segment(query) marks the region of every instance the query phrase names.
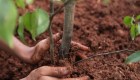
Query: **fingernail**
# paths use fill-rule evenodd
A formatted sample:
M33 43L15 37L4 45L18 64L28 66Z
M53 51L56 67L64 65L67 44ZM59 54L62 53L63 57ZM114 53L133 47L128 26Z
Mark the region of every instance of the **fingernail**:
M69 68L66 68L62 69L62 71L64 75L68 75L70 73L70 69Z
M91 80L89 76L87 76L87 80Z

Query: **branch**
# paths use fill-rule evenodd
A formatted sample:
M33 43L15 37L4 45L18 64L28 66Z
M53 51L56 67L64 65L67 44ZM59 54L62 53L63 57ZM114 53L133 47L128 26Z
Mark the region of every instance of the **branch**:
M123 52L134 52L136 50L123 49L125 50L120 50L116 51L103 53L94 55L91 56L86 59L80 60L72 64L74 65L78 63L92 59L93 57L102 56L114 54L117 54Z
M52 35L53 35L51 25L52 25L52 21L51 17L50 18L49 29L50 42L50 50L51 60L54 65L54 43ZM51 0L50 3L50 17L51 16L53 15L54 11L54 5L53 0Z

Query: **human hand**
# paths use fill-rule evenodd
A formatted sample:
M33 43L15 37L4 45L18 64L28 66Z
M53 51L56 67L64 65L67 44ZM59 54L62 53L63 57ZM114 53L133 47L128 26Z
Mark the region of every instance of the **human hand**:
M26 77L22 79L19 80L87 80L90 78L87 76L76 78L67 78L63 79L59 78L67 75L71 72L70 71L68 68L64 67L54 67L45 66L38 68L34 70Z

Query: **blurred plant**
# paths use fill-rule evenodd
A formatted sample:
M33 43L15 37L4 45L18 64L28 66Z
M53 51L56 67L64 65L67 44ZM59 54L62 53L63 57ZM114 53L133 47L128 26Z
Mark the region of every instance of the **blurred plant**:
M140 34L140 21L139 23L140 19L140 15L139 15L135 17L133 16L134 17L128 16L126 16L123 21L125 25L129 27L130 29L130 34L133 41L136 37L137 36Z
M140 15L139 15L135 17L133 16L134 17L128 16L126 16L123 20L124 24L130 28L130 34L133 41L140 33ZM140 51L137 51L135 52L126 59L125 63L130 63L140 61Z
M17 9L16 7L17 6L17 7L25 9L24 8L28 5L29 5L33 3L33 0L0 0L0 25L1 23L0 32L0 37L4 42L5 40L7 44L11 46L12 44L12 37L16 26L16 22L18 18L18 33L22 41L24 41L24 29L28 30L31 34L32 35L32 39L36 40L35 39L35 37L46 31L48 29L49 21L49 16L46 11L45 11L41 9L35 9L34 11L30 12L29 11L23 15L18 17L17 19L18 14ZM17 5L15 6L15 2L16 4Z
M36 37L39 36L39 35L47 30L49 26L49 16L47 12L42 9L36 8L37 9L33 9L33 11L27 11L24 15L20 16L19 17L18 23L19 21L18 33L20 37L20 39L24 42L25 42L24 38L24 34L22 33L24 33L24 29L25 29L30 32L31 36L32 34L32 38L34 41ZM24 9L25 7L26 6L31 5L33 2L33 0L15 0L16 5L19 7Z
M12 47L12 41L13 43L12 39L12 35L13 36L16 24L17 15L17 11L16 6L15 6L13 1L11 0L0 0L0 39L4 41L11 47Z
M64 8L64 15L65 13L64 20L64 28L61 47L60 52L61 57L69 53L69 51L71 44L76 45L84 50L88 50L89 52L89 48L87 47L82 48L84 47L80 43L74 42L71 41L72 34L73 32L73 28L74 16L75 6L76 0L50 0L50 15L45 11L43 9L34 7L32 4L34 0L0 0L0 25L1 23L0 30L0 40L4 41L5 42L12 47L13 37L15 40L14 35L14 31L17 25L17 32L20 38L23 42L25 42L25 38L24 33L25 30L29 32L33 40L36 40L36 37L43 33L44 32L48 29L50 37L46 39L47 43L43 45L46 45L46 49L50 48L51 58L53 59L51 60L54 64L54 42L55 41L60 39L61 34L58 35L60 36L54 36L51 29L51 24L54 16L60 11ZM54 10L54 1L56 1L62 3L63 5L56 10ZM21 9L22 10L26 12L21 14L23 15L19 15L17 9ZM40 44L44 42L45 41L39 41ZM20 42L24 47L24 44L22 44L19 40L19 44ZM38 47L36 50L37 50L40 48ZM29 46L27 49L30 48ZM42 44L41 48L43 46ZM33 47L36 48L36 47L37 46ZM49 42L48 40L49 38ZM52 40L54 39L54 41Z
M44 10L40 9L36 9L36 10L32 12L28 12L23 15L19 17L19 22L18 33L22 41L24 41L24 36L23 32L25 32L23 30L25 29L31 33L32 37L32 38L34 41L36 37L40 35L40 34L44 32L48 29L49 21L49 15Z

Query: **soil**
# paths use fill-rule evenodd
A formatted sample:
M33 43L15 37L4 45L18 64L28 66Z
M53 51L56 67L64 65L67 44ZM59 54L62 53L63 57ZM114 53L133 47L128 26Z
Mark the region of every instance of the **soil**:
M70 51L69 60L68 58L68 63L73 69L71 74L64 77L77 77L86 75L90 76L91 80L140 80L140 62L129 65L125 64L124 62L127 56L131 54L130 52L123 52L119 54L108 55L106 56L101 56L95 57L87 61L84 61L73 66L71 65L75 62L80 60L80 58L75 55L78 52L85 54L88 56L92 55L101 54L104 52L114 51L119 50L128 49L135 50L139 50L140 48L140 37L137 37L133 42L131 39L129 32L129 28L124 25L122 20L124 16L130 15L131 16L139 14L140 10L140 1L138 0L113 0L108 4L98 3L98 5L96 0L82 0L78 2L76 6L75 17L74 27L73 40L81 43L89 47L93 51L89 52L78 50L72 47ZM57 59L58 51L60 44L56 42L55 46L56 60L56 64L52 65L49 52L47 50L45 57L38 63L34 65L25 63L23 62L19 59L6 53L5 51L1 50L0 51L0 80L18 80L28 75L32 70L41 66L48 65L46 66L64 66L64 64L58 63ZM53 26L53 33L59 32L62 31L64 18L63 17L63 11L62 11L54 18L52 28ZM28 45L32 46L34 45L41 40L49 36L47 32L45 32L38 37L36 42L31 39L29 35L26 36L27 41ZM48 1L50 0L36 0L34 4L35 5L44 9L47 11L49 10L49 6ZM60 5L55 5L56 10L59 6Z

